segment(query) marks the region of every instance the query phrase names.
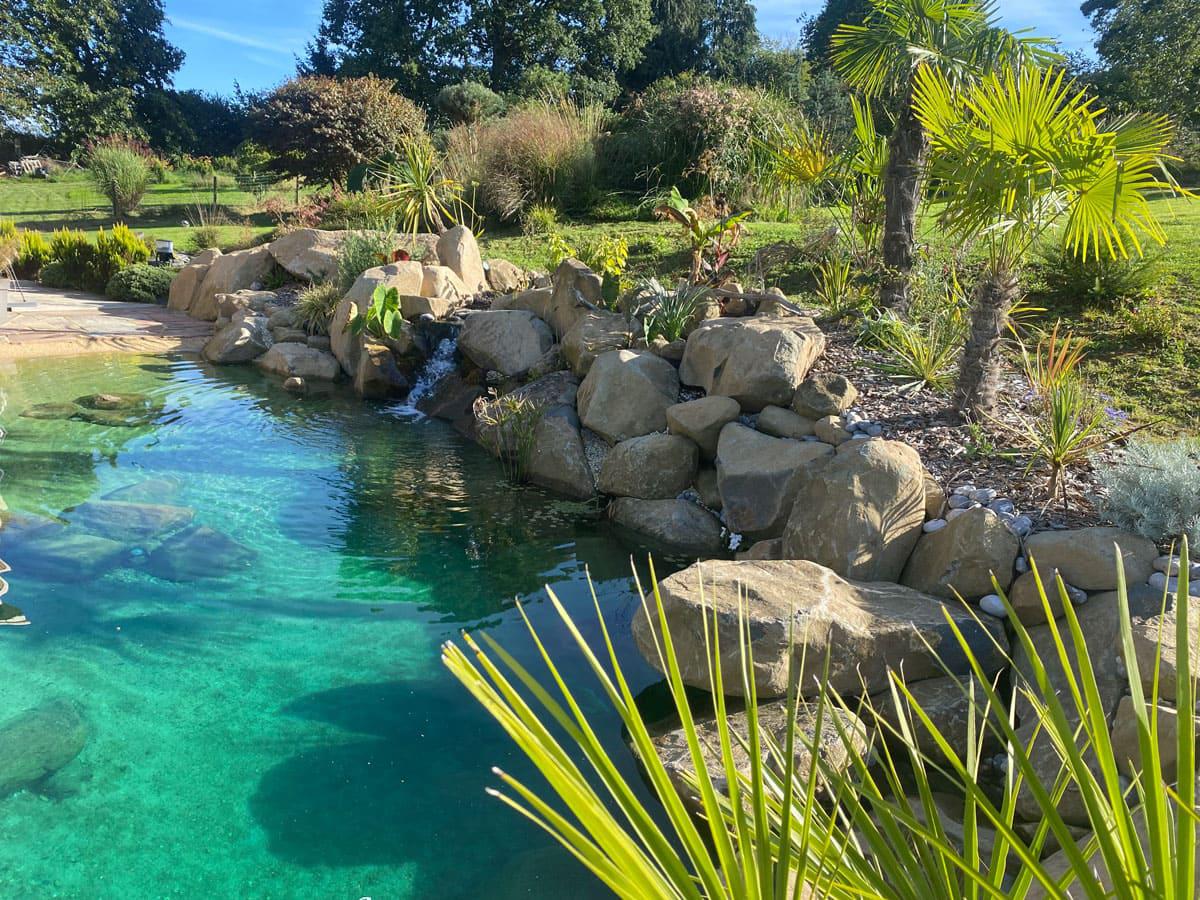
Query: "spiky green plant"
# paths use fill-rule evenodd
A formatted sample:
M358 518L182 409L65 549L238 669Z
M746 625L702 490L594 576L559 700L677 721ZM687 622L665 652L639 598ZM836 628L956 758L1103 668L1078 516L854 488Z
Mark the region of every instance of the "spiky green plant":
M1175 782L1166 779L1159 756L1167 739L1158 728L1159 657L1152 673L1142 673L1133 642L1131 615L1121 556L1116 553L1121 640L1142 765L1129 786L1122 780L1092 657L1113 647L1090 647L1060 578L1054 606L1038 581L1053 647L1044 659L1005 599L1016 640L1028 661L1029 680L1017 679L1015 689L1030 707L1037 725L1032 738L1021 737L1008 710L1014 698L998 688L948 609L945 617L973 677L958 682L970 705L965 747L943 733L898 674L892 673L891 698L900 715L867 750L841 714L849 711L846 700L829 691L803 701L816 707L811 737L796 726L800 701L791 677L782 735L760 728L750 635L742 606L737 650L746 705L745 734L733 731L726 702L719 629L701 595L704 646L707 653L721 759L704 760L697 725L651 565L651 592L638 591L655 630L657 653L691 757L701 816L690 814L660 760L593 592L603 648L595 652L552 590L548 598L619 715L661 809L648 810L604 745L526 614L517 604L551 679L544 685L487 633L443 646L443 661L533 762L558 802L516 777L496 770L504 788L491 793L545 830L621 898L899 898L905 900L1066 897L1172 900L1196 895L1196 720L1183 715L1174 741L1179 763ZM1188 602L1185 587L1175 599L1176 707L1187 712L1195 703ZM1008 749L1008 765L997 796L981 779L984 740L990 735ZM1079 843L1058 808L1068 786L1079 793L1094 834ZM944 824L934 793L949 784L958 790L961 838ZM1028 789L1042 818L1027 841L1016 819L1016 794ZM1031 756L1039 740L1063 762L1053 779L1047 782ZM838 766L821 750L831 740L847 762ZM812 762L801 772L796 765L797 749L807 749ZM748 771L734 764L734 747L745 750ZM1050 667L1061 669L1065 686L1051 681ZM1046 855L1051 837L1063 849L1055 856ZM994 831L992 849L985 852L982 838Z
M872 345L882 353L884 358L874 366L908 390L927 388L937 391L946 391L953 385L956 362L966 328L963 319L951 310L945 310L918 321L902 319L889 309L867 325Z
M443 233L449 225L459 221L464 203L463 184L445 172L442 159L435 149L424 138L405 141L397 158L384 162L374 174L380 185L380 209L386 213L396 216L405 232L415 235L424 228Z

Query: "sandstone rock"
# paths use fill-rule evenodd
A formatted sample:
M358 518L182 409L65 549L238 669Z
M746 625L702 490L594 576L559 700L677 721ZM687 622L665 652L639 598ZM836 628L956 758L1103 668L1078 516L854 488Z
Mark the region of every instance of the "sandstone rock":
M488 283L478 245L472 232L464 226L456 225L443 233L437 241L437 255L442 265L452 270L465 287L467 294L472 295L489 289Z
M459 299L435 296L430 297L404 294L399 297L402 317L410 321L418 319L424 316L430 316L437 320L449 317L461 304Z
M306 339L307 345L315 349L331 352L332 346L330 337L326 334L309 334Z
M617 443L606 458L601 468L597 486L600 491L612 495L652 500L675 498L692 484L698 469L698 451L696 445L685 438L674 435L653 433Z
M702 458L707 461L715 459L720 435L723 428L738 418L741 412L739 404L730 397L711 396L672 405L666 411L667 426L670 432L690 439L699 447Z
M553 276L553 292L545 318L557 336L565 336L581 317L602 303L602 279L579 260L568 259L560 263Z
M229 324L215 333L205 344L201 351L204 358L215 364L229 364L249 362L266 352L274 343L273 337L266 325L266 320L259 316L245 318L240 322Z
M36 788L49 777L75 759L84 748L88 738L88 729L77 706L71 700L57 699L46 702L6 720L0 727L0 800L24 789Z
M690 335L680 369L680 378L684 384L702 387L706 393L734 397L747 412L758 412L768 405L787 406L813 363L824 350L824 336L811 319L796 317L772 319L754 317L747 319L716 319L705 322Z
M144 542L182 528L190 523L195 512L189 507L125 501L90 500L66 512L65 516L74 528L116 541L135 544Z
M194 525L170 537L148 555L147 568L156 577L183 582L212 577L219 577L250 565L255 556L254 552L226 535L204 525Z
M357 395L366 399L382 399L390 397L402 396L407 393L410 387L408 380L399 369L391 349L383 344L370 340L366 340L359 355L359 367L354 378L354 390Z
M199 294L201 286L209 270L212 261L221 255L220 250L214 250L202 261L198 256L193 256L189 265L180 270L171 283L168 298L168 309L187 313Z
M753 540L780 536L786 526L804 471L833 454L832 448L826 444L771 437L732 421L722 429L719 440L716 466L725 522L731 531L742 533Z
M979 625L963 606L949 604L896 584L851 582L815 563L804 560L760 561L708 560L661 580L659 588L684 683L707 690L710 683L704 632L706 619L711 632L715 610L724 683L730 695L742 695L741 657L739 647L739 608L744 611L752 643L755 681L760 699L786 695L789 666L805 697L823 691L822 674L828 658L828 686L848 698L882 690L888 685L888 671L902 669L909 682L949 673L966 674L970 669L943 614L948 611L989 675L1005 665L1001 648L1008 649L1002 627ZM639 607L632 628L640 652L653 667L659 665L650 621Z
M1177 696L1179 673L1176 649L1177 619L1177 606L1173 596L1169 601L1169 608L1162 613L1162 593L1160 589L1146 588L1146 592L1154 597L1149 610L1132 610L1132 638L1136 661L1146 697L1152 696L1154 674L1156 662L1159 670L1159 700L1175 704ZM1191 596L1189 600L1188 616L1189 654L1195 672L1195 660L1200 659L1200 600ZM1100 598L1091 598L1088 603L1089 607Z
M488 260L486 264L487 272L487 280L491 290L504 294L514 293L524 288L528 281L528 277L524 271L511 262L505 259L496 258Z
M483 369L497 371L506 376L514 376L530 369L553 344L553 335L545 323L530 312L518 310L477 311L466 317L460 333L458 346L463 355Z
M927 520L937 519L941 516L946 502L946 494L940 485L927 470L924 476L925 504L925 515Z
M298 328L277 327L270 330L275 343L293 343L308 344L308 336L305 330Z
M983 714L988 705L987 693L973 676L939 676L915 681L906 681L905 686L922 712L928 717L941 735L960 756L965 756L970 742L970 717L972 705L972 689L975 714L975 742L987 730ZM914 710L910 701L898 687L895 694L887 688L871 698L871 705L881 731L889 736L889 740L899 740L902 716L908 722L916 741L917 748L929 758L935 759L943 755L938 742ZM989 735L984 742L985 749L999 749L999 740ZM869 713L860 711L865 717Z
M297 327L296 311L294 307L285 307L276 310L269 315L267 324L271 330Z
M736 554L736 560L783 560L783 548L782 539L777 538L755 542L745 551Z
M721 552L724 548L721 536L721 524L715 516L698 505L683 499L649 500L621 497L611 503L609 513L615 523L639 534L671 552L692 557L708 557Z
M1120 699L1112 724L1111 735L1117 766L1121 772L1132 778L1144 768L1141 755L1137 724L1132 698L1127 695ZM1168 783L1175 783L1177 774L1179 714L1175 708L1159 705L1157 711L1157 732L1159 740L1159 756L1164 778ZM1148 709L1148 714L1153 714L1153 709Z
M455 307L461 304L472 293L453 270L445 266L435 266L425 265L423 269L423 278L420 291L411 294L432 298L442 299L448 301ZM410 292L401 292L402 296Z
M237 251L214 258L187 311L192 318L214 322L218 317L216 298L219 294L231 293L251 287L266 277L275 263L266 245L250 249Z
M967 510L939 531L923 534L917 542L900 579L901 583L920 591L949 599L958 595L965 599L974 599L993 592L993 574L1002 591L1007 590L1013 579L1013 566L1020 549L1019 541L995 513L985 508Z
M477 384L467 383L458 372L454 372L441 378L429 392L417 402L417 408L429 416L447 421L462 435L473 440L477 438L476 430L475 403L484 393L483 388Z
M355 301L348 295L339 302L330 323L329 329L330 351L338 362L343 372L352 378L357 374L364 336L352 333L349 328L350 321L361 312L365 306Z
M842 445L851 439L851 434L845 427L843 419L839 416L827 416L817 420L814 424L814 434L823 442L835 446Z
M1144 582L1153 570L1153 561L1159 555L1152 541L1114 527L1092 527L1067 530L1045 531L1030 536L1026 541L1026 554L1043 572L1058 568L1066 582L1087 591L1116 590L1117 580L1115 543L1120 546L1127 584Z
M266 308L277 301L278 297L275 292L244 289L230 293L220 294L215 297L218 313L218 323L223 319L241 321L250 316L266 316Z
M274 344L267 352L255 360L255 365L264 371L282 378L299 377L309 381L318 380L330 381L336 379L340 371L340 367L336 358L331 354L297 343Z
M858 392L851 382L842 375L827 373L813 373L796 390L791 403L792 409L800 415L815 420L830 416L838 416L852 405L857 398Z
M619 313L597 311L584 313L564 335L562 341L562 353L573 372L581 377L586 375L597 356L610 351L629 348L634 337L629 322Z
M492 305L492 309L522 309L531 312L545 321L549 322L551 304L553 297L553 291L549 288L536 288L511 296L501 296L496 298Z
M897 442L874 439L847 444L826 466L804 468L784 537L785 555L791 559L808 559L828 566L843 577L871 581L897 581L921 533L925 510L924 469L916 450Z
M575 409L564 405L546 409L536 428L527 473L531 482L573 499L586 500L595 494L594 480L586 456Z
M767 406L759 414L756 425L758 430L769 435L782 438L798 439L815 434L813 420L799 415L788 409L776 406Z
M101 499L115 501L145 503L168 503L176 498L181 488L179 480L172 478L152 478L141 480L132 484L115 489L104 494Z
M578 411L583 424L612 443L667 428L666 409L676 403L679 391L678 375L671 365L649 353L622 350L608 352L598 357L580 386L578 396Z
M830 705L820 715L820 758L824 764L836 770L847 770L854 762L848 749L847 739L858 755L865 756L869 743L868 729L854 714ZM698 812L702 810L700 797L690 783L695 771L687 738L682 727L653 736L653 745L675 788L687 806ZM807 784L813 763L810 750L817 735L818 711L815 705L805 704L797 708L794 735L794 777L799 785ZM701 719L696 725L701 754L717 791L729 796L718 727L714 719ZM751 769L747 713L739 710L728 715L733 762L737 771L750 778ZM788 724L787 700L759 703L757 717L760 734L770 734L779 748L785 747ZM764 739L761 748L761 763L780 777L784 775ZM833 716L839 717L845 740L839 733L839 724L834 722Z
M1047 621L1044 608L1038 586L1038 576L1029 570L1016 578L1007 594L1009 602L1020 621L1027 625L1040 625ZM1043 570L1039 567L1039 574L1047 596L1057 619L1064 614L1056 582L1057 570Z
M290 232L269 244L268 248L277 263L290 274L310 282L324 281L336 275L339 249L345 238L346 232L302 228Z
M719 491L718 477L714 468L702 468L697 473L695 481L695 487L702 504L712 510L720 511L722 507L722 502Z

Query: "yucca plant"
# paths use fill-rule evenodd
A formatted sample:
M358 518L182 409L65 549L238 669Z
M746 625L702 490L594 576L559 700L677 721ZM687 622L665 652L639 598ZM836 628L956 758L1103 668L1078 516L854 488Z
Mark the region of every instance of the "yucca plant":
M660 337L669 343L687 336L689 328L695 325L698 311L711 296L712 292L706 285L682 284L673 292L663 290L656 280L641 282L636 297L640 302L652 297L652 305L644 312L643 317L646 339L650 341Z
M899 898L903 900L1052 897L1174 900L1195 895L1196 803L1194 677L1189 650L1190 621L1186 586L1175 599L1176 634L1163 636L1175 649L1177 709L1184 710L1175 739L1179 775L1168 781L1159 759L1168 739L1159 727L1158 656L1152 673L1142 672L1134 646L1128 592L1118 553L1120 639L1143 764L1130 783L1123 782L1097 680L1094 654L1114 652L1112 647L1090 647L1060 578L1055 605L1037 581L1053 644L1049 658L1042 658L1028 631L1003 600L1032 677L1015 683L1037 726L1031 739L1018 736L1011 695L997 687L947 609L947 622L972 674L958 683L969 705L966 743L944 735L897 672L892 674L891 700L900 712L869 747L863 744L846 700L830 691L802 699L791 677L782 734L760 726L753 673L753 648L743 611L737 648L721 648L716 613L702 615L720 758L706 760L652 568L650 593L638 589L655 629L657 653L695 771L689 785L700 806L700 816L690 814L656 751L593 591L603 649L595 652L552 590L548 599L619 715L661 809L647 809L604 745L521 605L517 604L550 677L544 685L487 634L443 646L443 661L538 768L558 802L522 781L497 769L503 787L492 794L548 832L585 867L622 898ZM744 732L731 728L720 661L734 651L740 656L741 690L746 698ZM1079 842L1058 809L1067 788L1078 791L1092 828L1092 836ZM1009 750L1002 783L988 787L981 764L989 737ZM1016 818L1016 796L1029 790L1041 817L1028 840ZM1048 784L1031 757L1040 740L1063 764ZM950 784L957 792L956 823L946 824L935 794ZM802 703L812 731L797 726ZM1051 681L1050 668L1061 669L1065 685ZM811 763L797 766L798 752L806 750ZM744 753L745 766L735 764L735 747ZM1047 856L1051 838L1062 850ZM867 715L880 713L867 701Z
M1083 258L1140 254L1142 238L1161 244L1166 237L1148 202L1160 192L1181 192L1162 164L1175 129L1164 116L1129 116L1109 121L1090 93L1067 80L1062 70L1024 68L989 75L961 90L944 72L921 68L914 78L913 101L916 114L932 141L931 175L940 185L945 200L939 220L955 241L981 240L986 254L984 271L977 286L970 331L960 365L956 402L963 415L986 418L996 407L1002 343L1010 309L1020 295L1021 269L1035 244L1050 228L1061 225L1062 247Z
M396 158L386 161L373 173L380 186L380 209L385 213L396 216L405 232L415 235L425 227L439 234L458 221L464 203L463 184L445 172L440 155L426 140L416 139L405 142Z
M855 282L851 261L835 257L829 257L818 264L816 275L816 297L829 316L836 319L843 318L853 313L861 313L867 304L866 292Z
M952 310L944 310L923 319L914 321L900 318L892 310L886 310L866 327L870 343L885 356L876 367L908 390L918 390L926 387L936 391L946 391L953 385L955 365L960 350L965 329L963 319Z

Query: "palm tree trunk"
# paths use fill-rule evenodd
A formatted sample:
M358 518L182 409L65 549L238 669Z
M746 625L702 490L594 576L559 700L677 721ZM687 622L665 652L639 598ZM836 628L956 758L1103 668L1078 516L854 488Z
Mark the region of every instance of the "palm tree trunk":
M964 417L976 421L993 413L996 406L1002 359L1001 349L1004 332L1007 326L1008 314L1019 294L1019 280L1014 274L1004 270L985 274L977 287L970 325L960 364L955 397L956 407Z
M916 221L920 204L924 168L928 151L928 137L914 110L911 95L905 98L904 110L889 141L889 152L884 182L885 204L885 219L882 246L884 270L880 291L880 302L883 307L905 313L909 302L909 283L914 254Z

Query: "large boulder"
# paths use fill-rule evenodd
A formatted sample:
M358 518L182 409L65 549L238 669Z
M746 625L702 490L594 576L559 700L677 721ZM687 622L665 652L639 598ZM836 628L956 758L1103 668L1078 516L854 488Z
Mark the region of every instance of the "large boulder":
M925 512L924 468L916 451L903 443L875 439L850 442L842 448L827 465L802 469L801 479L784 535L785 556L794 559L808 559L829 567L843 577L867 581L897 581L922 532Z
M545 318L557 336L565 336L582 317L602 304L602 279L582 262L574 259L565 259L558 267L553 276L553 291Z
M503 294L512 294L522 289L527 285L529 277L522 269L506 259L497 258L488 260L485 264L487 281L491 290Z
M274 259L266 245L254 248L237 251L217 257L211 263L186 312L193 318L213 322L218 318L216 295L230 293L253 287L264 279L270 272L274 264Z
M264 371L282 378L297 377L309 380L322 380L331 381L337 378L341 370L337 360L331 353L315 349L304 344L292 343L276 343L267 352L255 360L255 365Z
M1026 539L1026 555L1033 560L1041 571L1058 570L1066 582L1086 591L1109 591L1117 588L1117 553L1114 545L1119 546L1127 584L1135 584L1145 581L1153 570L1153 563L1159 553L1152 541L1114 527L1087 527L1077 529L1046 531L1035 534Z
M710 557L723 551L724 545L721 536L721 524L714 515L697 504L681 499L647 500L620 496L610 504L609 513L613 522L642 536L666 551L692 557Z
M88 729L74 701L55 698L6 720L0 727L0 800L21 790L38 786L77 757L87 743Z
M459 350L481 369L497 371L506 376L514 376L531 369L553 344L553 336L548 326L532 313L520 310L477 311L466 317L459 336Z
M689 337L680 368L680 378L684 384L701 387L708 393L734 397L746 411L757 412L769 405L788 406L813 363L823 351L825 343L824 335L811 319L800 317L773 319L755 317L714 319L702 323Z
M920 591L949 599L957 595L965 599L974 599L993 592L993 574L1001 590L1008 590L1013 578L1013 567L1020 548L1019 541L997 514L985 508L976 508L956 517L941 530L921 535L902 574L901 583Z
M260 316L251 316L230 324L216 331L203 347L201 352L205 359L216 364L229 364L250 362L266 352L273 345L274 340L265 318Z
M902 671L909 683L947 673L968 674L971 669L946 618L947 612L988 674L1003 668L1008 643L999 624L981 624L964 606L947 603L893 583L865 583L846 580L825 567L806 560L708 560L661 580L659 587L667 623L676 650L684 684L709 689L709 654L715 617L723 681L728 694L742 696L740 616L744 615L751 643L758 696L765 699L786 695L789 669L803 696L815 696L827 686L848 698L886 689L890 670ZM633 631L640 653L654 667L661 665L655 645L658 617L652 624L640 607L634 617Z
M268 309L273 309L278 301L278 295L272 291L243 289L230 293L216 295L215 299L218 312L218 321L226 319L239 321L247 316L260 315L268 318L268 327L274 326L269 320L275 313L268 313Z
M653 433L617 443L606 457L600 470L597 488L604 494L653 500L675 498L692 484L698 469L698 451L695 444L683 437L659 433Z
M829 416L838 416L852 405L859 394L852 383L842 375L827 373L813 373L797 389L792 399L792 409L798 414L809 419L816 420Z
M445 266L424 265L423 270L423 278L420 290L409 294L446 300L456 307L470 296L471 292L459 277L455 271ZM400 292L404 295L410 292Z
M815 423L813 419L804 417L788 409L775 406L767 406L759 413L756 424L758 430L768 435L784 438L799 439L815 434Z
M269 252L278 264L291 275L312 282L326 281L336 275L339 250L347 232L302 228L288 233L268 245Z
M578 411L583 424L611 443L666 429L666 409L676 403L679 391L678 374L671 364L650 353L619 350L605 353L598 357L580 386L578 396Z
M408 380L398 367L392 350L384 344L371 340L364 342L359 358L359 365L353 381L355 393L365 399L383 399L391 397L402 396L407 393L410 387Z
M355 379L359 370L359 359L365 335L351 333L348 327L350 320L369 309L376 287L395 288L401 296L420 293L424 276L422 264L411 261L403 261L368 269L360 275L336 308L329 327L331 350L346 375Z
M823 766L846 772L855 761L848 748L847 740L857 756L866 756L870 738L867 728L853 713L830 706L820 713L815 705L804 704L797 708L793 743L794 777L798 785L806 785L813 766L811 748L820 728L819 757ZM702 811L702 804L694 786L695 768L687 736L682 727L656 734L652 739L655 750L676 790L689 808L697 812ZM718 727L714 719L701 719L695 723L701 756L717 790L727 796L729 791ZM729 714L727 721L731 734L731 751L735 770L747 778L752 776L747 712L743 710ZM759 704L755 714L761 734L771 735L775 746L785 748L788 723L788 705L786 699ZM761 764L781 778L785 775L764 739L761 744Z
M605 352L629 348L633 339L633 333L629 323L623 315L613 312L598 311L584 313L562 338L562 355L577 376L586 376L597 356Z
M143 543L180 529L191 523L195 511L189 507L163 504L126 501L90 500L65 512L64 516L70 523L72 527L113 540L131 544Z
M595 493L594 479L586 455L578 418L573 406L557 405L545 410L535 430L527 473L531 482L572 499L583 500L590 499Z
M717 453L717 478L725 521L731 531L742 533L752 540L780 537L787 523L801 480L802 471L832 455L834 451L828 444L771 437L732 421L721 430Z
M553 297L553 291L549 288L535 288L510 296L501 295L494 299L492 309L519 309L529 311L548 322L550 318L550 309Z
M189 582L200 579L218 577L248 567L256 556L255 552L222 533L203 525L194 525L171 536L150 553L147 559L147 570L156 577L182 582Z
M56 582L74 582L93 581L123 562L128 548L125 544L100 535L90 534L82 530L54 524L44 526L11 534L9 527L5 527L4 559L21 574Z
M1158 607L1148 611L1143 610L1134 613L1132 627L1133 651L1146 697L1152 696L1154 675L1157 665L1159 700L1175 704L1180 674L1178 664L1176 641L1178 611L1174 594L1171 593L1168 610L1162 613ZM1188 597L1188 638L1190 659L1194 661L1200 658L1200 599ZM1147 587L1160 601L1162 591Z
M189 265L180 270L171 282L167 305L169 309L184 312L188 311L198 295L211 264L222 252L218 249L211 249L192 256Z
M460 224L449 229L439 237L437 245L437 255L442 265L452 270L462 283L469 295L489 290L489 287L480 252L474 236L469 229Z
M861 715L873 717L880 730L896 741L906 724L910 727L918 749L933 760L944 754L937 739L914 709L919 708L949 745L964 759L971 739L971 714L974 709L975 740L986 734L984 747L998 749L997 735L988 733L982 712L988 705L987 695L983 687L973 676L968 678L941 676L904 684L913 701L897 687L895 693L888 688L871 698L870 711L859 710Z
M667 427L670 432L689 439L697 445L704 460L711 461L716 458L719 438L724 427L738 418L741 412L740 405L732 398L720 396L710 396L672 405L666 411Z

